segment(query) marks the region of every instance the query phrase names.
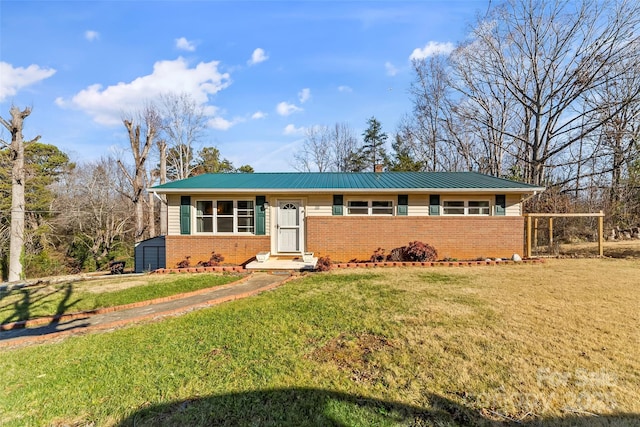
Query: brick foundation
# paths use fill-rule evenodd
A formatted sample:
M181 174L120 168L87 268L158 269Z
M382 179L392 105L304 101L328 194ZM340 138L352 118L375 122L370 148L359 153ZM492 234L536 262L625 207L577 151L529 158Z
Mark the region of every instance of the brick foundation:
M212 251L224 256L223 264L231 264L240 265L245 263L254 258L258 252L270 250L270 236L264 236L174 236L169 235L165 237L166 249L166 268L173 268L187 256L190 256L191 265L194 266L201 261L209 261Z
M524 245L524 217L519 217L402 217L306 217L307 250L314 252L316 256L330 256L331 260L344 262L353 259L368 259L378 247L383 247L388 254L391 249L406 245L411 241L418 240L431 245L437 249L439 258L474 259L481 257L510 257L515 253L522 254Z

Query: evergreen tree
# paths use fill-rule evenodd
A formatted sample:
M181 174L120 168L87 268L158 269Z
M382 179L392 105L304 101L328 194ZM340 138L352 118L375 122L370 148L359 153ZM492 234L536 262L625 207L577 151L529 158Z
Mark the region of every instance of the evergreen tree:
M389 170L394 171L423 171L423 164L419 161L415 160L411 153L410 147L408 145L399 134L396 134L395 141L392 145L392 148L394 152L394 158L390 163Z
M362 157L365 167L369 166L373 172L375 170L375 166L378 165L388 166L389 162L386 150L386 142L388 137L386 133L382 132L382 127L380 122L373 116L368 121L368 127L363 134L364 144L363 146Z

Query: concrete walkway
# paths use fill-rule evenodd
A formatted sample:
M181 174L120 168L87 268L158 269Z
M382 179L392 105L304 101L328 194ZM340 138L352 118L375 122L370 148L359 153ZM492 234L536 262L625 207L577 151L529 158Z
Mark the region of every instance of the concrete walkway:
M41 325L0 331L0 348L6 348L15 347L59 339L66 336L86 333L101 330L113 329L144 320L153 320L168 316L174 316L205 307L251 296L277 287L293 276L286 274L252 273L246 279L230 284L160 299L133 304L136 307L125 306L101 310L96 313L77 313L63 317L57 320L51 320Z

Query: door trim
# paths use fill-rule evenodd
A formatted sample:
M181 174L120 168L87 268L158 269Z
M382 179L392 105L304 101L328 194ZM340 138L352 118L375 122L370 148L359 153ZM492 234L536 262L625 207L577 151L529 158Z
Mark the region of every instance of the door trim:
M305 226L305 207L303 199L296 199L284 198L282 199L277 199L275 205L275 210L274 214L275 218L274 225L272 244L272 253L277 254L299 254L305 251L305 237L306 233ZM279 212L281 204L285 204L286 203L294 203L298 205L298 245L300 249L298 251L290 252L279 252L279 230L280 212Z

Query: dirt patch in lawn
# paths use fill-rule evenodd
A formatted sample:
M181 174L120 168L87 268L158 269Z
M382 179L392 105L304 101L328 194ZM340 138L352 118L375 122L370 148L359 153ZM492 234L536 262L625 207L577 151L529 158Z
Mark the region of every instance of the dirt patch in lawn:
M393 343L384 337L367 333L355 335L343 333L331 340L323 346L318 348L306 357L321 363L334 363L340 370L351 373L351 380L358 382L373 382L380 377L382 364L379 358L379 354L394 348Z

